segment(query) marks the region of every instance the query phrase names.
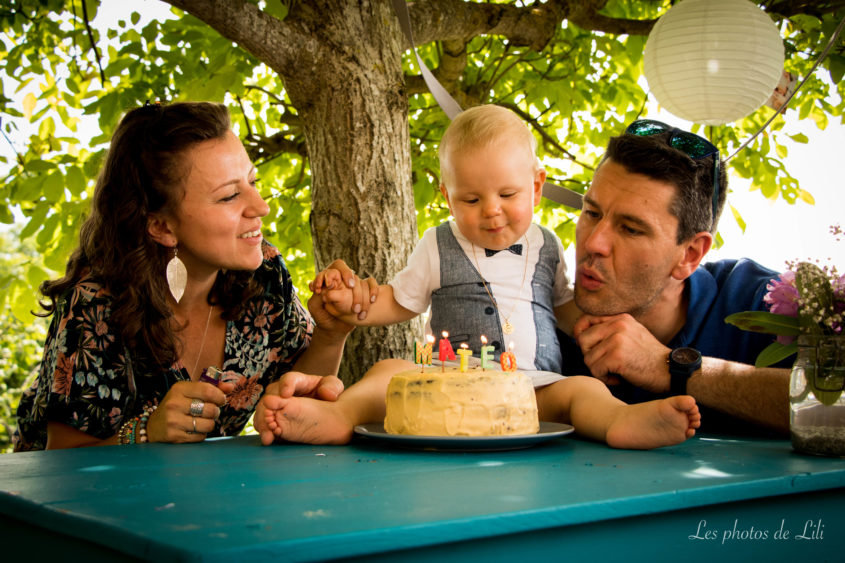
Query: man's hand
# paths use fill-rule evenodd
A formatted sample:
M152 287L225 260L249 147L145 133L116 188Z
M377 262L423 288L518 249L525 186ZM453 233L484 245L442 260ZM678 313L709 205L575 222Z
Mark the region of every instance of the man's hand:
M618 383L617 374L638 387L653 392L667 392L670 387L670 378L668 370L667 360L670 349L658 341L647 329L627 313L613 316L600 316L584 315L574 324L573 335L582 351L585 363L595 377L610 385Z

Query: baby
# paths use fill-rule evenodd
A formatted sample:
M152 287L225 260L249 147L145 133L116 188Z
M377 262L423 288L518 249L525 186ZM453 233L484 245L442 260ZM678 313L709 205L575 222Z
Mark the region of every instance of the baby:
M431 307L430 332L438 336L446 332L455 349L461 343L478 343L484 334L497 356L511 347L520 370L532 377L541 421L571 423L580 435L607 442L611 447L645 449L678 443L694 435L701 418L693 397L679 396L630 406L616 399L602 382L589 376L561 377L562 360L555 330L556 326L569 333L579 313L573 302L560 241L552 232L532 222L534 209L541 197L545 176L536 156L536 142L524 122L510 110L491 104L466 110L453 121L442 138L439 151L442 180L440 188L454 219L426 231L406 266L389 285L379 286L377 298L365 316L356 314L353 291L342 283L340 269L332 268L319 273L312 284L312 291L321 295L329 312L349 323L364 326L380 326L409 320ZM331 416L328 412L314 413L292 422L293 403L307 399L267 396L262 424L264 442L277 437L289 440L298 435L297 426L316 416ZM369 376L349 389L356 399L383 403L390 372L376 378ZM355 424L377 419L362 420L354 412L379 412L372 405L348 404L342 393L337 403L323 403L321 411L341 410ZM369 393L361 393L356 385L364 385Z

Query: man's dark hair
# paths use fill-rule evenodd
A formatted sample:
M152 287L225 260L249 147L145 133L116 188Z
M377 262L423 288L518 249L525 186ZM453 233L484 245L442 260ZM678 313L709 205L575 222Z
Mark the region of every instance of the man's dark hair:
M718 219L725 202L727 190L727 177L723 162L720 167L720 186L715 216L713 212L713 172L715 155L694 159L667 144L671 132L648 136L625 134L611 138L601 164L609 159L625 168L628 172L645 175L655 180L670 183L678 188L669 210L678 220L677 244L690 240L697 232L708 231L715 234Z

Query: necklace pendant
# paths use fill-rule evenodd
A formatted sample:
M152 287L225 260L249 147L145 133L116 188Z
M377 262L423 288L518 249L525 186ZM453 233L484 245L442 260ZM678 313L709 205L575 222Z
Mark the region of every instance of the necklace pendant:
M514 329L513 325L507 320L506 319L503 325L502 324L503 333L507 335L509 335L513 333Z

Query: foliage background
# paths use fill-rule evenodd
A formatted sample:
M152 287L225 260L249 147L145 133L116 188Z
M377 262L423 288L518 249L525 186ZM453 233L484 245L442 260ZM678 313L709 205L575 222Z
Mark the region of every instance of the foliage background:
M315 268L309 219L312 187L308 153L299 116L275 71L195 17L173 8L169 19L142 17L139 3L90 0L16 0L0 11L0 72L4 88L0 103L0 131L14 149L14 156L0 156L0 222L18 227L5 233L4 248L17 248L18 255L4 257L0 281L3 344L0 416L7 417L16 400L10 390L19 386L36 365L44 325L30 314L37 309L38 283L61 272L72 248L111 132L124 111L148 100L208 99L229 105L236 130L257 165L262 189L272 209L264 224L266 237L280 248L302 293ZM540 141L540 155L553 182L583 192L607 140L627 123L647 113L648 97L642 77L642 54L646 35L598 32L564 20L544 46L523 45L499 36L466 34L465 39L431 40L417 47L422 57L441 77L463 107L492 102L511 107L528 121ZM403 60L409 104L413 188L418 233L448 217L448 211L438 195L439 176L435 147L448 121L421 84L414 58L406 51ZM731 162L732 174L746 179L767 199L814 201L787 169L782 117ZM824 129L832 118L842 122L845 58L842 41L791 104L806 129L789 137L804 144L813 129ZM786 69L803 78L845 11L841 6L828 12L772 14L786 41ZM728 154L767 120L772 111L765 108L727 127L695 127ZM669 0L608 0L601 11L607 16L640 20L655 19L669 7ZM544 200L536 219L554 229L567 246L573 242L576 213ZM249 1L283 21L297 2ZM446 62L461 62L457 79L450 80ZM119 15L107 26L97 13L106 9ZM97 122L92 138L83 123ZM732 209L735 219L744 227L742 216ZM26 136L24 147L11 141ZM534 2L509 2L520 8Z

